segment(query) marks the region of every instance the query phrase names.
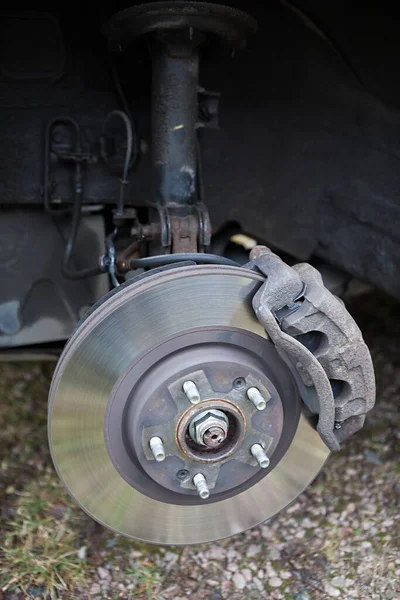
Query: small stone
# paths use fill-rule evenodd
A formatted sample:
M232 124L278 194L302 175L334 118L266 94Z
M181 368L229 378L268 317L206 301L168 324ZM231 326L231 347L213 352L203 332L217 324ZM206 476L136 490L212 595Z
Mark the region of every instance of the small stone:
M222 560L226 557L226 552L225 548L218 546L214 546L216 547L211 548L207 554L210 559Z
M265 575L263 570L261 569L260 569L257 574L257 577L262 580L262 578L263 580Z
M261 580L256 577L254 577L253 580L253 582L258 591L262 592L264 590L264 586Z
M55 518L59 519L63 518L67 511L68 510L66 506L62 505L54 505L52 509L51 513Z
M319 525L318 524L316 521L313 521L308 518L304 518L301 523L304 528L307 529L315 528Z
M261 552L261 545L251 544L248 548L246 554L247 557L249 558L253 557L257 555Z
M87 547L85 546L81 546L78 551L78 558L83 561L84 560L86 560L87 554Z
M277 576L277 574L275 570L272 566L271 563L267 562L265 566L265 568L267 575L268 578L272 578Z
M383 521L382 526L385 527L392 527L394 524L394 520L390 518Z
M353 468L350 467L346 469L346 474L347 474L351 477L355 476L356 474L357 476L357 470Z
M295 503L287 509L286 508L286 512L287 514L291 514L295 512L301 508L301 505L299 503Z
M285 580L286 580L292 577L292 573L287 571L285 571L280 573L280 577Z
M109 571L106 569L102 567L98 567L97 571L99 576L101 580L108 579L109 577Z
M250 569L245 568L244 570L243 568L241 572L244 577L247 583L252 581L252 574Z
M210 587L215 587L219 585L219 582L215 580L211 579L207 579L209 580L206 580L207 585L212 586Z
M336 577L331 580L331 582L332 586L340 588L345 588L346 586L346 581L345 577L339 576Z
M305 537L305 533L306 533L305 529L299 529L295 535L296 538L299 539L303 539Z
M272 535L272 532L270 527L266 526L262 526L261 529L261 533L262 537L266 539L270 539ZM399 489L400 491L400 487L399 485Z
M92 585L90 589L90 594L92 594L92 595L101 593L101 588L99 584L96 583Z
M169 551L165 553L165 560L168 562L174 562L177 560L178 556L177 554Z
M372 464L379 465L383 462L375 452L368 450L367 449L364 453L364 458L365 456L366 461Z
M133 559L137 559L143 556L141 552L139 551L132 551L131 554L131 556Z
M277 588L281 586L282 584L283 583L281 578L279 577L273 577L268 580L268 584L272 587Z
M310 600L310 597L307 591L305 590L303 590L297 594L294 595L294 600Z
M325 591L328 596L333 597L339 597L341 594L340 590L336 588L329 584L325 583L324 586Z
M245 578L241 573L237 572L238 573L235 573L232 579L237 589L241 590L245 588L246 586L246 582Z
M280 560L281 558L281 553L276 549L272 549L269 553L271 560Z
M175 585L170 586L166 589L163 592L163 596L168 598L172 598L176 596L176 594L179 590L179 586L175 584ZM127 589L130 589L128 585Z
M168 564L166 565L166 569L169 570L177 563L179 557L178 554L171 552L166 552L165 556L165 560ZM198 557L200 560L204 557L199 554Z

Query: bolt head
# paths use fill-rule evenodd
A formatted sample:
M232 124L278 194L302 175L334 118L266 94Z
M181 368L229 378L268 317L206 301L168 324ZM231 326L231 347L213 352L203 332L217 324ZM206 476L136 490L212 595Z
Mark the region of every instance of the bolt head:
M200 445L211 448L215 448L221 445L226 438L228 433L229 423L228 419L224 412L217 410L209 410L198 414L192 420L189 427L189 433L192 439Z

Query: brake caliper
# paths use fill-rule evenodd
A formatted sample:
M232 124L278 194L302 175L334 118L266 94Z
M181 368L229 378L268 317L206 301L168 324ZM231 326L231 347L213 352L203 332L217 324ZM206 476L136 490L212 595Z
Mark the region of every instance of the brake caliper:
M341 442L360 429L364 424L366 412L373 408L375 401L375 378L371 356L360 330L341 300L332 294L324 285L320 273L310 265L305 263L289 266L267 248L263 246L256 246L251 253L251 261L246 267L260 272L267 277L265 282L253 298L253 307L258 319L295 377L303 401L312 414L318 415L317 431L330 450L339 450Z

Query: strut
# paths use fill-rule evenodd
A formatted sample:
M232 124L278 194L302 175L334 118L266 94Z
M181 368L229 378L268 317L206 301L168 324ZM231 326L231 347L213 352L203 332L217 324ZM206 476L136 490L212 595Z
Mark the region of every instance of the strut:
M154 221L154 211L159 215L162 248L165 253L181 253L204 252L210 244L211 228L207 209L203 202L199 149L197 130L201 127L216 126L215 120L200 120L200 108L210 116L216 112L218 94L207 93L199 85L199 65L201 46L222 44L232 49L242 46L246 38L256 31L256 22L247 14L229 7L200 2L156 2L131 8L117 14L107 25L105 32L110 42L120 50L139 37L145 37L151 49L152 61L152 197L149 203L154 210L150 217Z

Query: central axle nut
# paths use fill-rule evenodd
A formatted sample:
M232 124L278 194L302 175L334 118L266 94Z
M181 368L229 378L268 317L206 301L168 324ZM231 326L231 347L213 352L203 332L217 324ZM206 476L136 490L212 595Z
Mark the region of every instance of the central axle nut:
M210 448L218 448L225 440L227 438L229 426L229 420L225 413L219 410L209 409L211 410L204 411L195 416L189 424L189 434L192 440L198 444Z

